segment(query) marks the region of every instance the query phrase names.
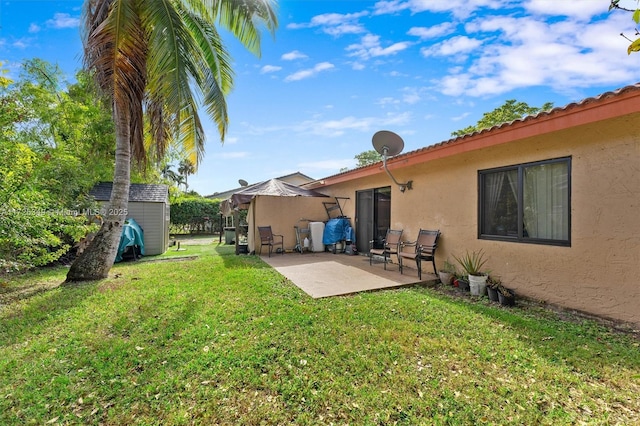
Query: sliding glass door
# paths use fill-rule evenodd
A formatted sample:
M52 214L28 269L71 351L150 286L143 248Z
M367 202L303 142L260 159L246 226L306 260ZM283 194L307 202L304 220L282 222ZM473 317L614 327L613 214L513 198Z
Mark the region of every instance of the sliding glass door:
M359 252L364 253L368 253L370 246L369 242L373 240L375 246L381 246L382 242L390 225L391 203L391 187L378 188L359 191L356 192L356 246Z

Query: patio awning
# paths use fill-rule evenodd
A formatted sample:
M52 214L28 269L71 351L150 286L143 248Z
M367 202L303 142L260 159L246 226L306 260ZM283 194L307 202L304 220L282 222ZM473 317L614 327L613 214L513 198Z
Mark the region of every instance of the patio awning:
M238 191L227 199L222 201L220 205L220 211L226 216L231 216L234 210L247 209L251 200L257 196L262 196L293 197L297 196L312 197L327 197L329 196L313 190L301 188L292 184L275 179L262 182L248 186Z

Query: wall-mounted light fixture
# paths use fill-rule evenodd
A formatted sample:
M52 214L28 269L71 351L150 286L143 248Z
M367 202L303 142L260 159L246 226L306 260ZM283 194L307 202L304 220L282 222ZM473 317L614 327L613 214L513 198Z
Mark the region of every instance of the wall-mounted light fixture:
M405 192L406 189L412 190L412 179L405 183L399 183L393 176L387 167L387 158L392 157L400 153L404 146L404 142L400 136L393 132L385 130L382 130L375 133L372 139L372 143L376 151L382 156L384 169L395 184L399 186L401 192Z

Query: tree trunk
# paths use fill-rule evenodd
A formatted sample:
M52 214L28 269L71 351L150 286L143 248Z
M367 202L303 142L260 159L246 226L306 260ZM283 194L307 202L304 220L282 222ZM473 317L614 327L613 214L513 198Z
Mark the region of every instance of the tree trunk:
M121 237L122 230L127 214L129 196L131 152L130 143L130 130L129 115L124 108L119 108L115 101L113 114L116 127L116 144L114 177L110 201L102 213L103 223L101 228L85 251L74 261L66 277L66 282L96 280L106 278L114 262Z

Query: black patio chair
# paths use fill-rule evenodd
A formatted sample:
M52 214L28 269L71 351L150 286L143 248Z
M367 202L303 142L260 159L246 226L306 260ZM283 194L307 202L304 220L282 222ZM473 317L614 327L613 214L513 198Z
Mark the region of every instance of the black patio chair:
M281 254L284 254L283 239L283 235L277 234L273 234L272 231L271 226L259 226L258 229L260 237L260 254L261 256L262 246L269 246L269 258L273 250L274 246L280 246L281 250ZM278 242L275 237L279 238Z
M389 258L393 255L398 255L399 248L401 242L402 230L398 230L388 229L384 240L382 248L374 248L373 245L375 240L370 241L370 245L371 247L369 253L370 265L372 264L372 260L374 255L382 256L384 259L384 268L386 271L386 266Z
M399 264L401 275L403 270L403 259L411 259L415 261L418 271L418 276L421 281L421 269L422 261L432 261L434 272L437 276L437 272L435 262L435 254L440 233L440 230L432 230L420 229L417 240L412 242L406 242L401 244L398 254Z

